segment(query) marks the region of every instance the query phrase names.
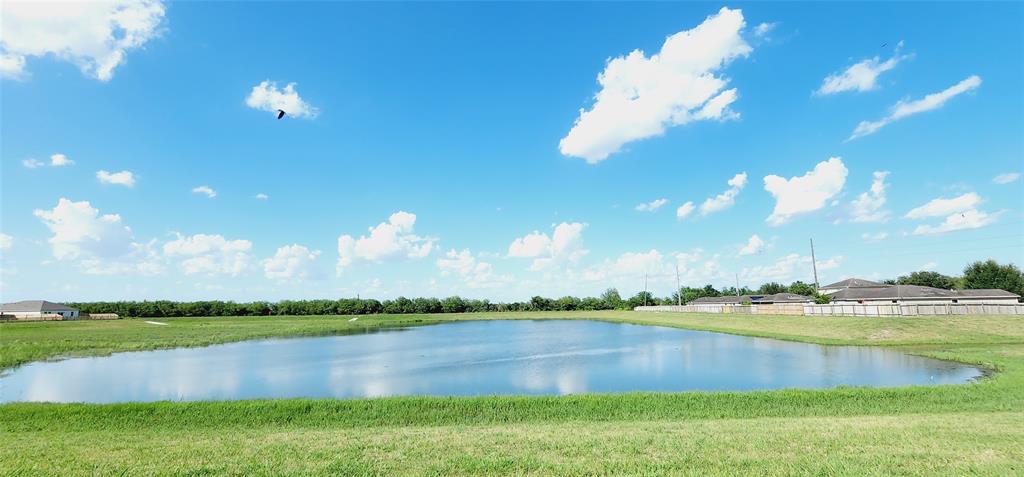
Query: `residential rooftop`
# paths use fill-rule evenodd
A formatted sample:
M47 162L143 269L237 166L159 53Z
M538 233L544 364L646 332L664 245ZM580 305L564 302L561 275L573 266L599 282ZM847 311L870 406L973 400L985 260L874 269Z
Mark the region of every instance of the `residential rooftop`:
M885 287L890 285L882 283L856 278L851 278L820 287L820 289L831 289L852 288L875 287Z
M43 300L27 300L25 301L14 302L0 305L0 312L7 312L11 313L22 312L60 312L77 311L77 310L58 303L51 302Z

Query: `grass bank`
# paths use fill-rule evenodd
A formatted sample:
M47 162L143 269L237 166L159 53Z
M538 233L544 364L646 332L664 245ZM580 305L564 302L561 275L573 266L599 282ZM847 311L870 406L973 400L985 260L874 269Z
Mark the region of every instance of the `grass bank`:
M9 367L36 359L182 346L198 346L253 338L333 334L386 326L403 326L469 319L593 319L673 326L819 343L889 346L910 352L982 365L998 372L988 380L968 385L879 389L849 388L738 393L641 393L557 397L397 398L366 400L263 400L235 402L92 405L15 404L0 405L0 433L8 438L0 450L0 472L11 475L164 474L307 475L487 474L788 475L846 474L851 475L1024 475L1024 327L1020 317L923 317L892 319L736 316L618 312L572 313L372 316L349 322L347 317L299 317L167 319L168 326L149 325L140 320L0 324L0 366Z

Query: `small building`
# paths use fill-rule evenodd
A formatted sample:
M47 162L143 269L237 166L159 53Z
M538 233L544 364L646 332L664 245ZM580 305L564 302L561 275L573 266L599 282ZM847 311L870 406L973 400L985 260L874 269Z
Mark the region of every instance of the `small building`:
M914 285L892 285L851 278L819 288L821 293L829 295L835 304L868 304L872 305L893 304L918 304L922 305L941 304L973 304L978 305L1017 304L1020 298L1017 294L997 289L948 290L931 287Z
M761 295L750 295L707 297L702 297L689 301L686 305L727 305L750 304L764 305L769 304L793 304L812 303L813 299L807 296L790 293L777 293L779 294Z
M45 317L57 315L61 317L60 319L78 319L80 314L79 310L56 303L42 300L28 300L0 305L0 314L13 316L17 319L41 319Z

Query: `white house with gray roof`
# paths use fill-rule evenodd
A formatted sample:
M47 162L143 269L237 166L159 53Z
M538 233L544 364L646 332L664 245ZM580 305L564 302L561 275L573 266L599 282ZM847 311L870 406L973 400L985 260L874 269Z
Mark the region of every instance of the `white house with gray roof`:
M28 300L0 305L0 312L4 315L12 315L18 318L37 318L46 315L59 315L64 319L75 319L79 318L79 310L60 304L42 300Z

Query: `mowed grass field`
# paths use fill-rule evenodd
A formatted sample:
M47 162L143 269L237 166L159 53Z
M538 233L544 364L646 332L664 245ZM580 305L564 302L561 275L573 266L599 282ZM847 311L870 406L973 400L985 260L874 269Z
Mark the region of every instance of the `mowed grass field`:
M266 317L159 319L168 326L149 325L140 320L89 322L14 323L0 325L0 366L7 367L46 358L209 344L257 338L345 333L383 326L407 326L468 319L591 319L671 326L818 343L887 346L917 354L978 364L994 372L988 379L965 385L891 388L847 388L734 393L638 393L555 397L401 398L345 400L259 400L255 401L86 405L20 403L0 405L0 475L798 475L1024 475L1024 318L1011 316L881 318L832 318L657 314L611 311L594 312L365 316L352 323L348 317Z

